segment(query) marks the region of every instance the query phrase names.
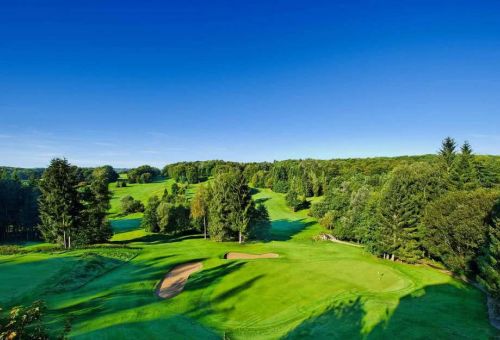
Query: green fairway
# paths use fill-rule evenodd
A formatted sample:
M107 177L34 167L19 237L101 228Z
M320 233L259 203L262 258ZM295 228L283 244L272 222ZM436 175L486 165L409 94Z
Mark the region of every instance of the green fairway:
M41 298L47 301L53 329L61 328L65 317L73 315L71 337L79 339L168 338L220 338L225 335L231 338L351 338L467 338L488 339L500 334L489 325L484 295L478 290L434 269L392 262L374 257L359 247L312 240L322 229L305 211L294 213L286 206L283 195L262 188L253 198L262 201L268 208L272 221L271 240L240 245L234 242L219 243L203 239L199 236L187 236L175 239L137 229L141 214L119 216L119 200L128 194L144 202L152 195L162 196L164 188L172 184L171 180L145 184L134 184L124 188L111 187L114 193L110 214L116 233L112 241L117 248L106 247L57 253L31 253L23 255L0 256L1 290L0 304L10 305ZM182 293L170 300L162 300L154 294L155 287L169 269L176 265L193 260L203 261L203 269L191 275ZM230 251L253 253L278 252L279 259L225 260L223 255Z

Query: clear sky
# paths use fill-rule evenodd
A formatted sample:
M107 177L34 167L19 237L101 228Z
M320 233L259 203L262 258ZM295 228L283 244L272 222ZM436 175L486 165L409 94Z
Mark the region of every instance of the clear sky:
M119 167L129 167L146 163L158 166L179 160L218 159L249 161L295 158L333 158L435 153L443 136L451 135L459 141L469 140L477 153L500 154L500 1L424 1L266 1L70 0L1 0L0 8L0 164L16 166L46 166L52 157L63 156L76 165L89 166L106 163Z

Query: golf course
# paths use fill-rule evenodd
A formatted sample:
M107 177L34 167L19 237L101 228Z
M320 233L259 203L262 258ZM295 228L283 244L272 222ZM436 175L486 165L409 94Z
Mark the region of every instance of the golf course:
M165 188L171 189L174 180L159 179L151 183L135 184L117 188L115 183L109 184L112 195L109 213L114 234L110 242L106 244L63 250L47 243L27 243L22 246L22 252L0 256L0 306L7 307L43 299L47 305L48 327L55 333L70 319L71 329L68 336L73 339L161 339L217 339L340 338L388 339L393 338L418 339L434 338L445 339L491 339L500 335L489 323L485 293L439 269L387 260L371 255L361 246L320 240L316 236L325 230L305 210L295 212L286 205L284 194L276 193L269 189L253 189L252 199L265 205L269 213L271 227L268 239L240 244L235 241L217 242L203 238L202 234L175 236L147 232L139 227L143 213L119 214L119 202L123 196L130 195L144 203L153 195L161 196ZM162 285L180 275L184 264L189 264L181 285L161 296ZM188 186L188 195L197 191L197 184ZM261 258L250 256L234 256L235 253L256 255L265 254ZM179 273L168 273L176 267Z

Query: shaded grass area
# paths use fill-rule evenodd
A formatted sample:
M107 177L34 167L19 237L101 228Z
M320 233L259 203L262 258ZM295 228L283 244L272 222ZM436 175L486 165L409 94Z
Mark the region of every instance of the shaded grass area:
M490 332L487 326L477 327L477 315L482 315L484 311L481 304L472 304L460 305L459 312L450 312L450 308L456 301L457 295L462 297L464 287L458 288L453 285L444 284L432 286L419 290L417 294L411 294L404 296L393 310L387 309L385 317L373 328L367 330L365 320L367 305L362 298L358 298L330 306L323 312L306 320L286 335L285 339L301 339L305 338L324 339L341 339L345 338L356 339L385 339L397 336L412 339L420 338L425 339L434 338L457 339L489 339L495 332ZM471 295L479 294L468 289ZM429 311L433 312L429 316Z
M493 338L499 334L488 323L484 296L481 292L431 268L413 266L377 259L359 248L327 242L314 242L311 237L322 230L305 212L293 213L286 206L283 195L263 189L254 195L267 206L272 220L271 237L267 242L251 242L242 245L232 242L218 243L204 240L198 236L169 237L125 227L112 239L115 244L128 244L137 248L129 258L106 254L107 249L89 249L65 253L32 253L20 255L0 256L1 292L21 290L8 298L9 303L36 299L43 291L56 329L68 315L73 316L72 338L86 339L106 338L117 339L134 337L139 339L186 338L220 338L225 335L230 338L252 339L297 338L444 338ZM198 260L203 262L203 269L191 275L182 293L172 299L163 300L154 295L154 289L167 272L176 265ZM280 258L226 261L222 256L229 251L256 253L275 252ZM54 277L58 277L59 287L53 292ZM79 277L83 285L75 284L73 279Z

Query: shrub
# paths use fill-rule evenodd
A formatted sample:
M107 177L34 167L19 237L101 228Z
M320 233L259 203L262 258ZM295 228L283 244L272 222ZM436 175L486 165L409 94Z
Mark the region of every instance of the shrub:
M128 195L122 198L121 203L122 211L127 214L132 213L139 212L143 212L144 210L144 205L138 200L133 199L133 197Z

